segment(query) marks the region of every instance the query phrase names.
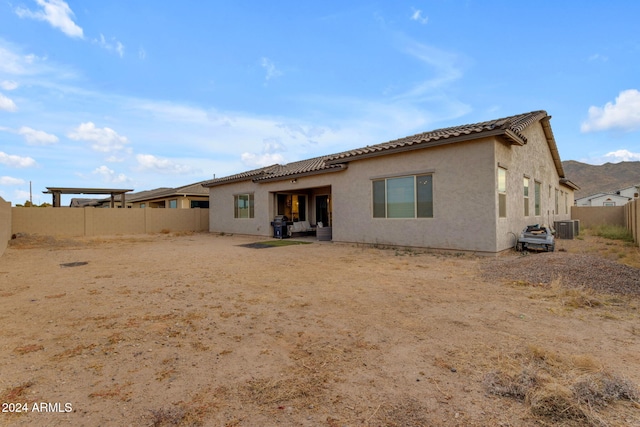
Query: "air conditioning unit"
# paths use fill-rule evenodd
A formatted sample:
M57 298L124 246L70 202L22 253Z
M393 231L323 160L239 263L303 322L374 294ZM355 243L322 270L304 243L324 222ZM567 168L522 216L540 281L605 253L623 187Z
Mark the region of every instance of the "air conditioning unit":
M563 221L554 221L554 227L556 231L555 237L559 239L573 239L575 234L575 222L572 220L567 220Z

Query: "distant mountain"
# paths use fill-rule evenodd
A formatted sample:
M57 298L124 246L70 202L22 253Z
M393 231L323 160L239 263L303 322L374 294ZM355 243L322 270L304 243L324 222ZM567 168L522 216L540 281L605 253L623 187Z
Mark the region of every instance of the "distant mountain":
M576 199L602 192L611 192L635 185L640 184L640 161L613 163L606 163L602 165L591 165L571 160L562 162L563 168L565 173L565 177L580 187L580 190L575 192Z

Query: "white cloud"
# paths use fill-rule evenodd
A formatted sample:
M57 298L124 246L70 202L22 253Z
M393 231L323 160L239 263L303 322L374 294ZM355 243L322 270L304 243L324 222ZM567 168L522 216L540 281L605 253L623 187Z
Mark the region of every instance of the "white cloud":
M14 90L18 87L18 83L14 81L10 81L7 80L0 82L0 87L1 89L9 91Z
M284 156L280 153L285 151L285 147L280 142L279 138L268 138L263 140L263 146L262 153L258 154L249 152L245 152L241 154L241 161L247 166L252 168L272 165L277 163L281 164L285 163Z
M608 60L608 58L609 57L598 54L594 54L590 56L589 56L588 60L591 61L598 61L607 62Z
M463 75L462 71L458 63L460 61L457 55L449 52L443 51L434 47L411 40L406 40L403 47L404 51L426 65L433 69L434 77L417 84L409 90L397 98L417 100L427 94L431 95L434 90L443 88L460 79Z
M279 70L278 70L273 62L269 59L265 57L264 56L261 60L261 66L265 69L266 73L265 80L269 81L273 78L280 77L283 73Z
M0 110L9 111L9 112L13 112L17 111L17 107L15 103L9 98L0 93Z
M109 183L113 183L117 184L129 182L131 180L121 173L119 174L114 171L115 170L110 169L106 166L103 165L95 169L92 173L102 176L104 181Z
M10 75L24 76L48 74L66 77L75 74L67 68L47 63L47 57L40 57L36 55L22 53L20 47L15 46L0 38L0 72ZM8 90L12 90L18 87L16 82L10 81L3 81L1 88Z
M640 130L640 92L635 89L630 89L621 92L614 102L607 102L603 108L592 106L588 110L589 118L581 126L581 131L585 133L590 132L614 129L626 131Z
M118 135L113 129L105 127L106 128L96 128L93 122L81 123L73 132L68 134L69 138L75 140L91 142L94 143L90 146L96 151L107 153L124 149L129 140L126 137Z
M282 155L277 153L265 153L259 154L244 152L241 156L242 163L251 168L268 166L275 164L284 164L284 159Z
M640 161L640 153L634 153L628 150L624 149L619 150L607 153L604 157L606 161L610 162L615 163L623 161Z
M174 174L184 174L191 173L192 169L191 166L178 164L166 158L160 158L150 154L138 154L136 157L139 166L139 170L153 170L161 173Z
M122 58L124 55L124 50L125 48L123 44L112 37L110 41L107 41L103 34L100 34L100 39L94 39L93 42L97 44L104 49L110 51L114 51Z
M423 15L422 16L422 11L418 9L414 9L414 11L410 19L424 25L428 23L428 17Z
M10 167L22 168L35 166L36 162L33 158L29 157L24 157L15 155L11 155L0 151L0 163L6 165Z
M49 134L43 131L35 130L29 127L23 126L18 130L18 134L24 136L26 141L30 145L45 145L54 144L59 141L58 137L52 134Z
M138 58L141 60L145 60L147 56L147 54L144 48L140 47L138 50Z
M15 9L15 13L22 18L29 18L47 22L53 27L59 29L68 36L73 37L83 38L83 30L73 20L74 14L66 2L62 0L36 0L37 4L43 8L41 10L33 11L20 7Z
M26 183L23 179L15 178L7 176L1 176L0 179L0 185L22 185Z

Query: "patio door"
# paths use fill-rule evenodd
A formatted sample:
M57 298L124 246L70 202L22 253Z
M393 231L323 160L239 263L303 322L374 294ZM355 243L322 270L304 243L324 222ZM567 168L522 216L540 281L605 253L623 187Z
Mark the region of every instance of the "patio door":
M329 195L319 195L315 197L316 215L316 223L322 222L323 226L327 227L331 227L331 221L330 202Z

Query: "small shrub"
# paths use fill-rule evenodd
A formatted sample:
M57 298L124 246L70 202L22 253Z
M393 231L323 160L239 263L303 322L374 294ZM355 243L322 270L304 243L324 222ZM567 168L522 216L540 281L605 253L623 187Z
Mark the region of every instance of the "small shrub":
M598 373L586 376L575 383L572 388L573 392L580 402L592 406L605 406L614 401L619 400L637 401L640 396L640 394L636 386L629 381L612 374L604 372L598 372Z

